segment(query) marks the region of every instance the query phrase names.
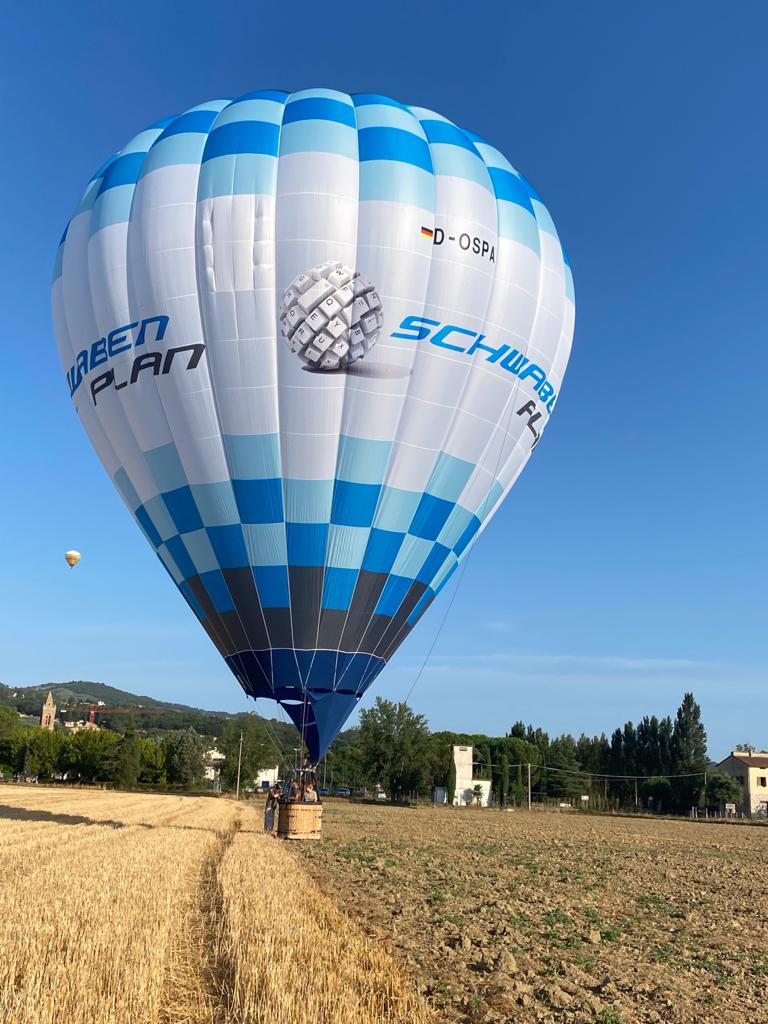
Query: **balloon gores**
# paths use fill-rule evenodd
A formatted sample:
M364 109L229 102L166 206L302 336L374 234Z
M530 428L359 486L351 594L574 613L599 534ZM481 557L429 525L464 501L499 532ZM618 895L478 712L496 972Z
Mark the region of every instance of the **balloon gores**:
M88 180L56 253L52 291L53 320L63 371L76 411L106 471L163 567L246 693L278 702L293 721L313 760L321 757L362 697L440 593L519 477L557 405L575 326L571 268L545 202L495 145L433 111L373 93L354 95L322 88L293 93L264 89L239 98L209 101L139 132Z

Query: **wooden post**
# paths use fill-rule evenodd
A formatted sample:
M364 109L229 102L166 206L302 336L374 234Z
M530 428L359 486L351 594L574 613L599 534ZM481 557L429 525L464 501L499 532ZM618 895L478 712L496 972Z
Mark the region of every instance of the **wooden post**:
M529 762L527 765L527 807L530 812L531 809L531 765Z

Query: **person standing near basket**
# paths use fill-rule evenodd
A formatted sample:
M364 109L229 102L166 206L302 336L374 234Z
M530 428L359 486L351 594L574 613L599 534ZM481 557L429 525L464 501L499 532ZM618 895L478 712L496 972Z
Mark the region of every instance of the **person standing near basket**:
M267 796L264 815L264 833L270 833L274 830L275 816L275 812L278 807L281 794L281 788L279 784L276 784L270 788Z

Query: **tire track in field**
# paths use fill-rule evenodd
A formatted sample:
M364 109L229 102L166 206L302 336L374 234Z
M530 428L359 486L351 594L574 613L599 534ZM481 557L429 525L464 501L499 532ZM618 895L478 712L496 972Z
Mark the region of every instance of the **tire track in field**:
M217 831L214 845L190 880L185 916L186 925L176 944L172 965L167 978L165 999L160 1024L232 1024L228 1009L231 1002L231 985L232 969L220 951L218 937L220 933L223 910L219 871L223 858L242 826L240 808L235 808L227 828Z
M200 967L201 981L205 990L213 1001L213 1011L210 1024L231 1024L232 1016L230 1011L233 1001L234 967L223 953L219 939L224 919L224 898L220 878L220 868L225 855L243 825L239 808L229 829L219 835L215 849L204 865L201 889L201 914L204 930L203 957Z

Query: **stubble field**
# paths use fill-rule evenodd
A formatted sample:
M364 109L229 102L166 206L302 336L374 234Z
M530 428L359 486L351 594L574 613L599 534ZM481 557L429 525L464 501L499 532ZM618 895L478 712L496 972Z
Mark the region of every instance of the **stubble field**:
M305 844L300 851L309 870L340 905L411 972L443 1021L608 1024L764 1024L768 1021L768 829L677 821L583 816L566 813L347 805L337 801L326 806L323 844Z
M261 832L261 809L223 799L122 794L0 786L0 1023L5 1024L407 1024L427 1024L434 1018L405 973L345 918L312 882L283 844Z

